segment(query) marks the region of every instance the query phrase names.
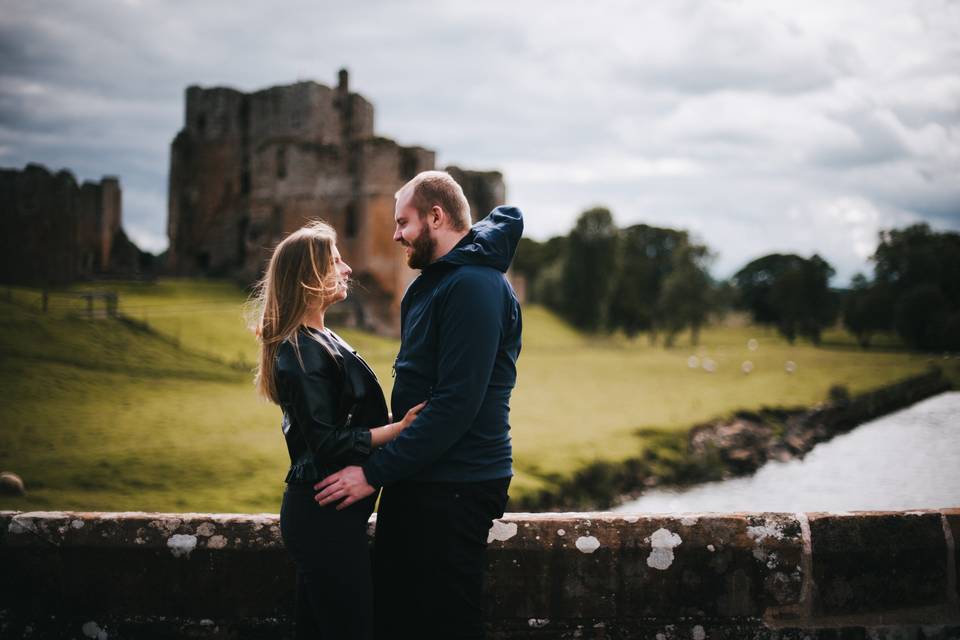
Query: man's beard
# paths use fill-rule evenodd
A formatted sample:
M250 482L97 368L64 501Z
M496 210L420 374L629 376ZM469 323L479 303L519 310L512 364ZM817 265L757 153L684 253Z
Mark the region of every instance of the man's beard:
M423 225L422 232L408 245L412 250L407 260L409 267L413 269L423 269L431 263L433 254L436 246L436 242L429 232L427 225Z

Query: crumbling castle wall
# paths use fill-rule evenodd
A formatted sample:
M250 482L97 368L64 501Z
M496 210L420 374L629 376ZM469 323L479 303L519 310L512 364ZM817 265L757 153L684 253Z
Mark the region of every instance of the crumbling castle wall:
M106 273L131 273L139 269L139 252L122 232L122 191L117 177L105 177L99 182L87 181L80 185L67 169L54 173L39 164L29 164L23 169L0 169L0 235L3 239L3 249L0 253L0 281L5 283L50 286L62 285Z
M308 81L246 93L227 88L187 88L185 125L172 143L169 185L168 268L177 275L228 275L252 283L261 275L270 251L283 236L311 220L324 219L337 229L339 248L352 267L357 284L348 306L354 323L386 333L397 333L400 297L414 275L393 242L394 192L418 172L435 168L435 152L421 147L402 145L374 134L374 105L349 89L348 73L342 70L335 89ZM498 172L474 172L451 168L462 182L477 218L505 201L503 179Z
M505 187L502 174L497 171L479 171L463 169L457 166L450 166L445 169L463 188L469 202L472 216L474 222L478 221L494 208L505 202Z

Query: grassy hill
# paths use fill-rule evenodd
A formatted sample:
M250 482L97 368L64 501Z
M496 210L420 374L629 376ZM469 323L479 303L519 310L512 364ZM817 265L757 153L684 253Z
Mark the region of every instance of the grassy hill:
M119 292L121 319L85 319L83 301L53 297L48 314L41 313L37 291L13 290L8 301L0 294L0 469L19 472L29 487L27 498L0 498L0 509L169 510L175 511L276 512L288 461L279 428L279 409L257 399L251 386L256 347L243 319L244 292L228 282L169 280L156 283L111 284L108 288ZM928 366L929 358L894 348L862 352L841 332L826 335L826 346L789 345L770 331L753 327L718 327L704 331L699 348L682 343L670 350L617 336L596 339L575 332L545 309L530 305L524 309L524 344L511 414L517 475L510 493L522 497L595 460L621 460L638 455L649 442L637 436L638 429L675 430L737 410L776 405L808 405L824 399L830 386L842 383L854 394L919 372ZM342 335L359 349L378 374L389 397L396 340L343 329ZM714 373L688 366L691 355L716 362ZM740 368L746 359L754 364L749 376ZM787 360L797 365L794 374L784 370ZM746 345L751 338L759 343L755 352Z

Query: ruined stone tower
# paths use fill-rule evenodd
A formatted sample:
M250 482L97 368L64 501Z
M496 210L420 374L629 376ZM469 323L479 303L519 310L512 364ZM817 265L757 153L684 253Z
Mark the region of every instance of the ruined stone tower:
M42 165L30 164L23 169L0 169L0 234L3 240L0 256L0 283L58 286L104 275L135 276L140 269L141 253L122 230L121 189L118 177L106 176L100 182L86 181L79 185L74 175L65 169L54 173Z
M398 331L399 299L415 273L405 266L402 253L392 240L395 191L418 172L434 168L435 152L416 146L401 146L392 140L374 135L374 105L349 89L347 70L341 70L336 89L308 81L247 93L228 88L187 88L185 125L172 143L169 185L168 268L178 275L219 275L239 277L252 283L261 273L271 249L284 235L314 219L322 219L336 227L340 250L353 268L357 286L350 298L353 322L388 334ZM503 179L498 172L474 172L451 168L463 185L477 218L504 201Z

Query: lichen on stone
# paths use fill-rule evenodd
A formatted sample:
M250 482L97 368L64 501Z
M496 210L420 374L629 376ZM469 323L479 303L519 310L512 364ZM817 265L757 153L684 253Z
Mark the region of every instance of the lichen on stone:
M593 536L581 536L576 540L575 545L580 552L587 554L592 554L601 546L599 540Z
M499 520L494 520L492 525L488 533L488 544L494 541L498 541L503 542L517 535L518 527L516 523L505 523Z
M183 557L188 556L197 547L197 538L195 535L183 534L176 534L167 539L167 546L175 557Z
M647 559L647 565L658 570L666 570L671 566L674 560L675 556L673 549L683 543L680 536L664 528L659 528L650 538L651 552Z

